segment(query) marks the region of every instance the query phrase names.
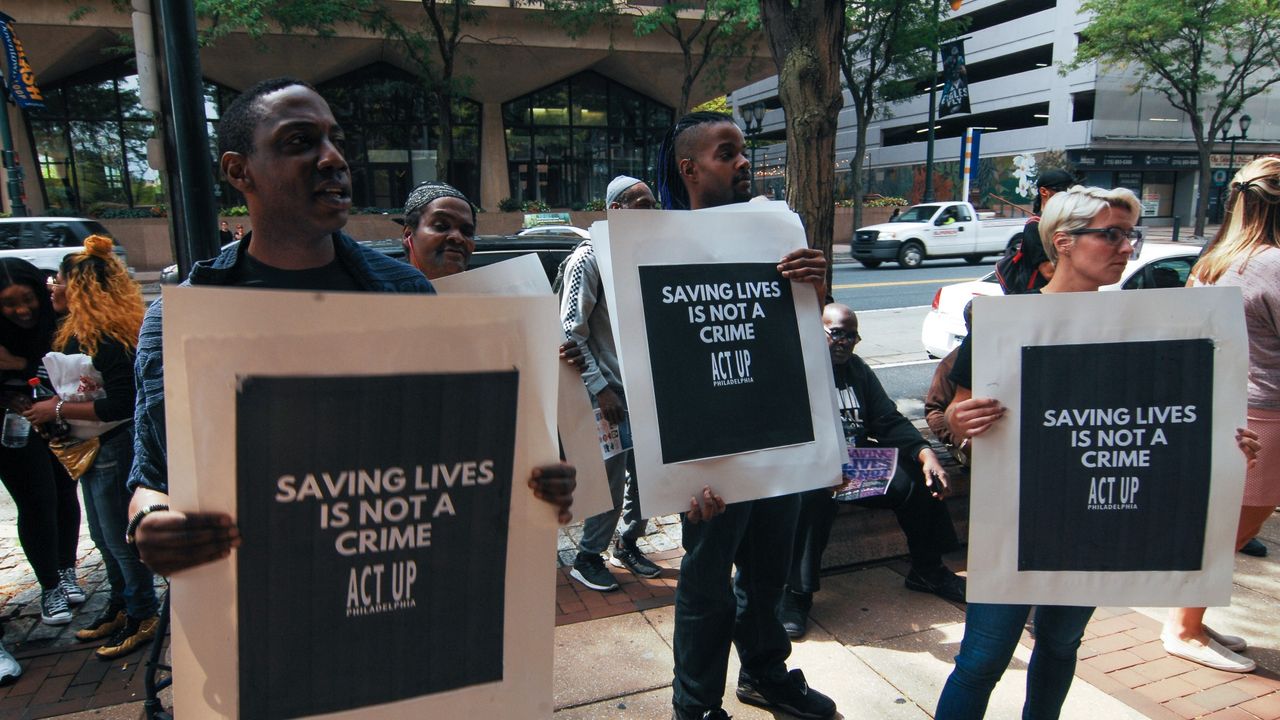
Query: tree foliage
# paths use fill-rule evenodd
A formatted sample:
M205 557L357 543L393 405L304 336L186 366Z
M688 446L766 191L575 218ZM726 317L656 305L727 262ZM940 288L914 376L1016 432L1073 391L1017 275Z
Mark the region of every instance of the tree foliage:
M938 5L917 0L847 0L845 9L846 37L840 59L840 68L855 114L855 154L850 164L855 228L861 224L861 200L865 190L862 181L869 123L888 113L888 104L913 95L917 78L926 77L932 69L930 50L938 41L961 30L954 20L944 25L934 9Z
M1209 157L1216 135L1230 124L1245 102L1280 81L1280 5L1274 0L1085 0L1080 8L1094 17L1081 36L1074 61L1063 70L1076 69L1090 62L1133 72L1136 78L1135 89L1146 88L1161 94L1178 110L1186 114L1201 157L1200 188L1209 188ZM1208 194L1202 190L1197 201L1195 234L1203 236Z
M760 28L759 4L754 0L707 0L700 2L676 0L666 0L656 5L643 5L622 0L543 0L538 3L549 13L549 17L572 37L580 37L596 26L607 26L611 32L625 20L632 21L635 37L645 37L657 31L669 36L681 51L683 76L678 114L688 112L694 85L704 76L710 85L723 89L727 70L734 59L755 56L756 31Z

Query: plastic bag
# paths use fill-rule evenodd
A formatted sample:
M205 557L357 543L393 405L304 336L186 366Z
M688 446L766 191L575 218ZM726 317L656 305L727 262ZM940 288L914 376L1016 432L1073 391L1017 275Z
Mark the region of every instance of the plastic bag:
M45 355L43 362L55 392L64 402L81 402L97 400L106 397L102 375L93 366L91 356L79 353L70 355L57 352L51 352ZM74 439L85 440L96 437L126 421L114 421L108 422L67 419L71 428L70 437Z

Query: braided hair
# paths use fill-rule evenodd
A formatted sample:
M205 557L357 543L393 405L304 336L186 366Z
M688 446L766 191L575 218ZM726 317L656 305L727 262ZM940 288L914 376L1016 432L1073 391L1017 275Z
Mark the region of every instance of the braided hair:
M724 113L704 111L690 113L680 118L670 130L665 134L659 147L657 177L658 198L663 209L690 209L690 201L688 192L680 176L679 159L677 149L678 139L683 133L691 128L707 124L734 123L732 116Z

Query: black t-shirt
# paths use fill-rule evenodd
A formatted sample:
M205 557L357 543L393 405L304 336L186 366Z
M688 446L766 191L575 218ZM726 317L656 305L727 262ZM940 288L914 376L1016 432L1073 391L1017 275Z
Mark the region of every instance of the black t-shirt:
M357 292L362 289L355 278L336 257L329 264L320 267L301 270L285 270L266 265L258 261L246 252L238 266L234 285L267 289L341 291Z
M952 382L961 387L972 389L972 348L971 344L972 332L962 340L957 352L956 358L948 378ZM1039 289L1029 290L1026 294L1042 294Z

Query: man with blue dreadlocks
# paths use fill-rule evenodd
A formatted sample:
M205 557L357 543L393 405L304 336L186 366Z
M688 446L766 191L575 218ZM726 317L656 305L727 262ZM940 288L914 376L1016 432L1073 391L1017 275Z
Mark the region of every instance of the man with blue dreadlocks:
M736 645L741 663L736 692L739 701L781 710L797 717L824 720L835 715L835 702L808 686L800 669L788 671L785 664L791 650L790 640L775 613L786 582L799 508L799 496L794 494L728 505L708 486L699 498L692 498L682 523L684 555L676 597L674 645L675 675L673 696L674 720L723 720L729 717L721 707L727 672L729 644ZM659 192L664 209L702 209L750 200L751 166L744 155L745 137L729 115L699 111L681 118L664 139L660 155ZM807 248L786 254L777 267L783 278L815 285L820 299L825 295L826 259L820 251ZM732 588L728 581L735 564Z

